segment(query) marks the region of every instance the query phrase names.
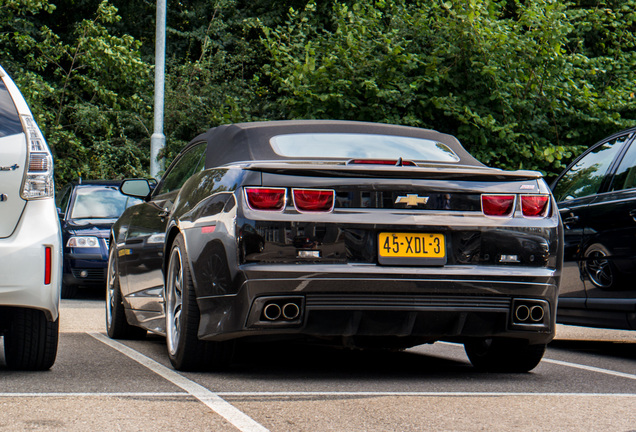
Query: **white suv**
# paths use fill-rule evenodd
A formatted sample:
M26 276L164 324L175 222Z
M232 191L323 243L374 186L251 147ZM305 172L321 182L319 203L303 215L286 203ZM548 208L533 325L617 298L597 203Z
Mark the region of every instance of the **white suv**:
M0 332L3 336L4 356L7 366L14 369L41 370L49 369L54 363L57 352L59 325L58 319L61 284L62 256L60 227L54 199L53 163L51 154L42 134L18 88L4 70L0 66Z

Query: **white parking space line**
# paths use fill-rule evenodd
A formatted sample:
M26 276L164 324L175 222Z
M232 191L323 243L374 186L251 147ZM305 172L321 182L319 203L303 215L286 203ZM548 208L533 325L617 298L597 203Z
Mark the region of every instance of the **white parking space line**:
M222 392L216 393L220 396L227 397L286 397L309 396L338 397L346 396L357 397L378 397L389 396L418 397L500 397L521 396L544 397L548 396L555 397L608 397L613 398L617 397L636 398L636 394L630 393L559 393L539 392L535 393L529 392L367 392L363 391L355 392L340 391L330 392L308 392L299 391L295 392Z
M49 392L47 393L0 393L0 398L25 397L124 397L159 398L168 397L172 398L177 397L190 397L191 395L185 392L97 392L93 393L83 392Z
M267 432L267 429L239 410L216 394L204 387L136 351L97 332L88 332L89 335L100 341L139 363L170 382L186 391L187 393L201 401L212 410L224 418L242 432Z
M636 379L636 375L601 368L574 363L551 359L543 358L542 361L543 362L569 367L581 369L593 372L596 372L628 379Z
M512 396L553 397L583 397L636 398L636 394L632 393L585 393L513 392L417 392L347 391L336 391L332 392L324 391L300 391L286 392L219 392L215 394L220 397L320 397L449 397L508 397ZM187 392L100 392L92 393L82 392L78 393L68 392L50 392L48 393L0 393L0 398L33 397L144 397L152 398L173 397L192 397L193 395Z

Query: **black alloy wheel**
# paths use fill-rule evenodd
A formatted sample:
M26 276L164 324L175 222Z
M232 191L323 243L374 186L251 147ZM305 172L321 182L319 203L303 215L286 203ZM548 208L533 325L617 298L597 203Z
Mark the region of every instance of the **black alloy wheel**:
M587 250L585 254L585 267L586 273L592 283L596 286L600 288L608 289L612 287L614 283L614 274L611 263L608 257L610 254L606 247L600 244L592 244Z

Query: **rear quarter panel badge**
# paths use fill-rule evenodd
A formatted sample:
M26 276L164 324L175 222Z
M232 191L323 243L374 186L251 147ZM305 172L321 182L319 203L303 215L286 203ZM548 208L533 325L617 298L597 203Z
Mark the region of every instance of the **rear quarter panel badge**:
M18 169L19 167L19 165L17 164L15 164L11 166L0 166L0 171L13 171Z
M8 200L8 196L5 194L0 194L0 202L4 202Z

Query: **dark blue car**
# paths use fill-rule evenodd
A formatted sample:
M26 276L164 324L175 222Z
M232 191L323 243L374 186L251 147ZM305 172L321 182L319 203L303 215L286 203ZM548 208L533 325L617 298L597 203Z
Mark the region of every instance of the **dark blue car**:
M62 298L71 298L75 296L79 287L105 287L109 245L108 241L110 228L120 215L127 207L139 203L138 199L122 195L119 191L121 181L101 180L83 180L79 179L66 185L57 196L57 204L62 230L64 252Z

